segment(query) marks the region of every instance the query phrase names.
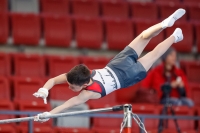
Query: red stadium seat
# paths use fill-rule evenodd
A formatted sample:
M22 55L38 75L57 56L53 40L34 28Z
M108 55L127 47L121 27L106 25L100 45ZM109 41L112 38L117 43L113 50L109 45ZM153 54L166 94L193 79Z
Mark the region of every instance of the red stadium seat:
M188 8L189 20L192 21L198 21L199 23L200 19L200 15L197 14L200 12L200 8L198 4L186 4L187 8Z
M44 78L45 76L45 60L43 56L34 54L14 54L14 64L15 76L26 76L37 77Z
M102 13L104 17L111 17L124 18L128 18L129 16L129 9L128 4L127 2L119 1L102 1L101 6L102 4Z
M44 13L57 14L61 14L65 15L69 14L69 0L55 0L57 1L53 0L41 0L41 4L42 12Z
M158 115L159 113L159 108L157 106L150 104L133 104L132 107L132 111L136 114L149 114ZM145 124L144 122L145 127L147 130L151 130L157 128L158 126L158 121L160 120L156 119L145 119ZM134 129L138 129L139 131L139 126L134 122L133 121L132 126Z
M0 12L7 12L8 10L8 0L0 0Z
M102 127L96 128L97 127L91 129L96 133L119 133L120 129L120 126L117 127L113 128L106 128Z
M159 3L161 4L157 4L159 5L160 19L163 20L167 18L168 17L178 9L181 8L186 9L186 8L183 4L175 3ZM187 19L187 12L184 16L179 19L179 22L181 20L182 21L186 21Z
M35 45L38 45L40 39L41 33L40 23L40 19L39 15L35 14L26 14L14 13L11 15L12 29L12 33L13 39L15 44Z
M10 76L11 74L11 59L9 54L4 53L0 53L0 75L3 76Z
M39 126L35 127L34 125L33 130L32 132L35 133L57 133L51 128L53 127L45 126L41 126L37 127ZM28 133L29 130L28 129L25 125L25 127L23 126L21 126L19 127L20 133Z
M158 23L158 21L146 20L138 20L140 21L136 20L138 21L134 21L136 30L136 34L138 35L140 34L145 30L157 23ZM164 32L161 32L161 33L152 39L147 45L144 50L146 51L150 51L154 49L158 44L164 40Z
M200 53L200 23L199 23L195 25L195 33L196 37L197 49L198 53Z
M153 3L140 3L132 2L134 3L130 3L131 8L132 18L137 19L144 19L157 20L158 18L158 9L156 4L152 2Z
M15 129L17 128L13 128L15 127L11 125L6 124L8 125L0 125L0 130L1 128L0 133L17 133L19 132Z
M0 105L0 110L3 111L4 110L9 111L13 111L14 109L13 103L11 101L7 100L1 100ZM9 114L0 114L0 118L1 120L4 119L9 119L14 118L14 116Z
M166 0L168 1L164 0L154 0L158 3L164 3L168 4L166 3L171 4L178 4L182 1L180 0Z
M148 133L158 133L158 129L157 128L155 129L147 130ZM164 132L164 131L163 130L163 132Z
M27 101L20 101L19 106L19 110L24 111L32 111L41 112L50 110L51 108L50 104L44 104L42 100L41 102L35 101L31 101L25 100Z
M72 9L73 15L80 16L85 16L94 17L98 17L99 15L99 5L98 1L90 0L75 0L70 2L72 2Z
M199 0L183 0L183 3L187 5L188 4L199 4L200 2Z
M93 125L92 129L98 128L107 129L113 129L120 128L120 126L123 120L121 119L123 118L102 118L94 117L93 120ZM104 103L103 105L103 103L101 104L97 103L99 104L96 104L92 107L96 109L101 108L105 108L114 106L117 104L111 104L109 105ZM114 114L121 114L123 113L121 112L117 112L115 113ZM113 114L113 113L114 112L109 112L111 113ZM108 114L109 114L109 113L105 113Z
M78 95L79 93L73 91L69 89L68 84L58 84L60 85L56 85L51 89L50 94L51 101L52 100L67 100L73 97L74 96Z
M164 133L178 133L176 129L165 129L161 132ZM181 132L186 133L197 133L197 131L195 130L182 130L181 128ZM158 129L153 129L155 130L147 130L148 133L158 133ZM137 132L136 131L136 133L137 133Z
M72 37L72 25L71 18L63 15L64 16L58 15L44 15L43 19L44 29L44 35L45 41L47 46L55 46L68 47L70 44Z
M182 41L175 44L172 46L179 52L181 52L190 53L192 49L193 45L193 35L194 37L193 31L192 24L187 22L182 22L178 21L180 22L176 22L173 27L175 28L168 28L166 29L166 33L167 37L171 36L171 35L174 31L176 27L177 27L181 28L184 36L184 39ZM186 33L188 34L185 34Z
M200 93L200 84L198 83L190 83L189 85L191 92L191 98L194 102L194 103L196 106L200 106L200 97L199 99Z
M167 129L163 130L163 132L161 133L178 133L176 129ZM181 132L186 133L197 133L197 131L195 130L182 130L181 128Z
M41 79L37 78L23 77L25 78L20 77L20 78L15 77L13 80L14 93L15 95L14 100L18 102L18 101L27 100L39 100L43 102L44 101L40 98L37 98L33 96L33 93L37 92L39 88L41 88L43 85L43 81Z
M61 74L66 73L69 71L75 66L79 64L79 61L77 57L71 56L47 56L48 65L49 69L49 76L52 77L57 76Z
M80 48L85 48L100 49L103 41L103 29L102 20L98 18L93 18L83 17L81 18L79 17L75 19L75 29L76 35L77 47Z
M133 99L135 95L137 90L139 89L140 85L141 84L137 84L130 87L126 88L124 88L120 89L116 91L116 97L118 98L116 98L118 103L129 103L133 102Z
M3 99L0 100L1 101L0 104L0 110L3 111L14 111L14 106L12 102L6 99L5 100ZM7 124L0 124L0 133L16 133L13 131L13 127L15 126L15 123L11 123ZM14 115L10 114L0 114L0 120L6 119L10 119L14 118Z
M10 93L11 95L10 90L10 84L8 79L4 77L0 77L0 100L11 100L11 98Z
M134 36L134 32L133 25L131 21L126 19L108 19L105 21L106 29L106 40L107 38L108 49L113 50L121 50L123 49L133 40Z
M91 57L86 56L82 56L84 57L80 57L81 63L85 64L90 70L97 69L101 69L105 67L108 63L109 62L109 58L103 57L93 57L89 56Z
M198 83L199 83L200 75L200 68L199 70L200 66L200 61L183 61L183 59L180 63L182 68L184 69L186 74L189 81L189 82Z
M9 27L8 14L6 13L1 13L0 11L0 44L5 43L7 43L7 41L9 33ZM0 9L1 11L1 7Z
M95 133L89 129L85 128L57 128L55 129L59 132L57 133Z
M188 107L184 106L177 106L175 107L174 108L175 113L178 117L178 115L185 116L193 116L194 112L194 110ZM177 120L179 126L181 130L194 130L194 120ZM176 126L173 120L174 119L170 119L169 121L168 119L168 128L174 130L172 129L176 129Z
M28 100L24 101L20 101L19 104L19 110L22 111L30 111L34 112L32 111L43 113L41 112L45 112L51 110L51 108L50 104L44 104L44 102L43 101L37 102L39 101L31 101ZM50 120L41 124L40 122L34 122L34 126L40 126L38 127L45 126L52 126L52 119L50 119ZM28 124L28 122L22 122L20 123L21 127L22 125L24 126ZM20 116L22 117L26 117L28 116L22 115Z

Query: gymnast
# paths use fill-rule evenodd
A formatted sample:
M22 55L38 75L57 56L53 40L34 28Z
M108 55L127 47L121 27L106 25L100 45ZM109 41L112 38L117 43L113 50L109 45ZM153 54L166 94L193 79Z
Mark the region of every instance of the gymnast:
M88 67L82 64L78 65L73 68L67 73L62 74L56 77L49 79L42 88L40 88L37 92L33 94L35 97L39 97L44 99L44 103L46 103L46 99L48 95L48 91L56 84L68 83L70 90L77 92L81 92L77 96L73 97L61 105L48 112L41 113L36 116L34 120L42 122L48 121L50 119L39 119L39 116L46 116L58 113L77 105L84 103L90 99L98 99L107 95L112 92L121 88L125 88L133 85L145 78L147 74L147 72L155 61L159 59L167 50L172 44L183 40L183 36L181 28L176 28L172 35L162 42L157 45L154 49L145 55L143 57L139 58L141 54L145 47L151 39L157 35L164 29L168 27L172 27L176 20L180 18L187 12L183 9L178 9L171 15L160 23L156 24L149 28L145 30L138 36L127 46L108 63L105 67L101 69L89 70Z

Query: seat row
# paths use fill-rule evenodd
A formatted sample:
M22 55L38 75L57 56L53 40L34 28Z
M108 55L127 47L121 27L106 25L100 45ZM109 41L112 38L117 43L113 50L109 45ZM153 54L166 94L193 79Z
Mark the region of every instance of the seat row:
M43 101L40 99L35 98L32 94L36 92L40 88L44 85L47 80L47 79L42 78L24 77L14 77L10 78L0 77L0 87L1 85L0 92L0 100L5 100L17 102L17 101L26 100L36 100ZM106 97L102 98L97 102L100 103L123 103L127 102L132 103L137 102L137 99L135 99L137 94L138 89L142 88L141 87L139 82L138 84L129 87L125 89L121 89L110 94ZM68 88L68 84L61 84L59 85L55 85L51 90L49 95L48 100L67 100L74 96L78 95L77 94ZM195 105L198 106L200 105L200 100L199 96L200 92L200 84L198 83L190 83L189 85L190 97L194 102Z
M75 66L79 64L85 64L90 70L104 68L110 60L112 58L110 58L103 56L91 57L93 56L77 56L65 55L61 56L55 55L41 55L37 54L17 53L9 53L11 54L4 53L0 53L0 76L22 76L46 78L54 77L63 73L67 73L69 71ZM186 75L188 78L189 82L199 83L200 67L200 62L196 61L182 60L180 64L181 64L181 66L185 71Z
M0 32L3 34L0 34L0 43L7 43L10 33L12 38L15 45L30 45L37 46L40 44L41 38L43 38L46 46L63 47L70 47L71 41L74 40L76 41L76 47L78 48L99 49L103 48L103 42L106 41L107 49L112 50L122 50L126 46L138 35L143 31L160 21L153 20L123 19L100 18L94 17L84 17L56 15L43 15L29 14L13 13L9 15L5 13L0 13ZM145 50L148 51L152 50L155 46L161 42L166 38L172 34L176 27L180 27L183 31L184 36L184 40L173 46L178 50L176 51L182 52L191 53L193 48L196 48L199 53L200 51L200 23L194 23L183 21L178 21L172 28L168 28L162 32L157 36L150 41ZM8 20L10 16L11 22ZM11 23L11 27L9 26Z
M4 53L0 53L0 76L5 76L9 77L14 75L15 76L33 77L48 78L53 77L59 75L63 73L67 73L70 69L79 64L84 64L88 66L90 70L95 69L97 69L104 68L107 64L109 62L110 58L102 56L101 57L83 56L73 56L69 55L61 56L63 55L58 56L54 55L44 55L34 54L14 53L9 53L11 54Z
M33 93L37 92L37 90L43 86L46 81L47 80L45 80L41 78L21 77L14 77L10 78L0 77L0 87L1 85L0 92L0 100L5 100L12 101L16 102L25 100L38 101L42 101L39 97L39 99L34 97L33 94ZM97 102L101 103L116 103L133 102L133 99L137 90L139 89L140 85L138 84L128 88L125 90L122 89L118 91L114 92L107 97L102 98ZM49 93L48 100L67 100L74 96L78 95L78 93L74 92L68 88L68 84L62 84L58 85L55 85L51 90Z
M120 124L122 123L122 118L103 118L93 117L92 120L91 124L91 128L89 129L75 128L72 130L74 128L67 127L69 128L60 128L52 125L52 119L47 122L41 124L41 123L34 122L34 129L37 128L41 129L50 128L59 130L67 132L75 132L77 130L82 133L82 132L90 130L92 131L96 131L96 133L100 133L100 131L107 133L110 133L111 129L118 132L120 128ZM132 107L132 111L137 114L142 114L159 115L161 111L163 108L163 106L157 106L149 104L133 104ZM31 101L33 102L25 101L21 101L19 104L19 111L37 111L41 112L46 111L50 109L50 105L48 104L43 104L43 102ZM200 121L181 119L177 121L179 126L182 132L183 131L189 133L197 133L194 129L199 129L200 125ZM178 107L174 107L174 112L175 110L176 115L187 116L199 116L200 114L200 108L189 108L184 106L180 106ZM147 130L147 131L151 132L156 133L159 121L159 119L147 118L146 118L144 123ZM29 124L27 122L23 122L16 125L17 124L10 124L0 125L1 128L0 133L5 130L3 130L4 125L5 126L11 126L23 131L23 130L27 130L27 127L25 127ZM5 103L0 103L0 109L9 111L8 110L12 111L14 110L14 106L13 104L8 102L3 102ZM95 104L89 108L92 109L96 108L95 109L115 106L117 104L98 104L98 106L95 102ZM176 130L176 127L173 121L174 120L168 120L168 129L172 130L172 131ZM133 133L139 133L139 128L137 124L133 121L132 125ZM16 118L15 117L15 115L0 115L0 119ZM115 114L123 114L123 112L118 112L116 113L112 113ZM24 115L22 116L18 116L21 117L25 117ZM194 125L198 124L198 127ZM169 111L168 114L170 114ZM173 132L168 132L171 133Z
M123 0L88 0L85 1L81 0L60 0L56 1L52 0L29 0L28 2L23 0L11 0L11 4L10 2L12 12L30 12L39 13L41 8L41 13L49 13L69 15L70 14L85 16L93 16L97 17L101 15L107 17L116 17L127 18L129 17L138 18L157 19L160 17L165 17L170 14L176 10L176 9L181 7L186 9L186 8L190 11L185 15L191 20L199 20L200 18L197 14L198 14L199 10L198 5L199 1L197 0L185 0L182 2L179 0L168 0L170 1L162 0L158 0L150 2L130 2ZM8 11L8 0L1 0L1 6L0 11ZM151 10L151 12L148 11Z

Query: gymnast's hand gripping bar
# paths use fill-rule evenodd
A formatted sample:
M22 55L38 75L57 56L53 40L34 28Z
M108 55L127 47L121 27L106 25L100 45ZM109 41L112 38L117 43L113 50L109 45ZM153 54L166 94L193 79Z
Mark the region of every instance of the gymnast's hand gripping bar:
M90 110L79 111L71 112L64 113L54 114L47 116L41 116L39 117L40 119L53 118L68 116L72 116L84 114L97 113L105 112L114 111L119 111L123 110L124 106L125 105L120 105L111 107L107 108L103 108ZM0 120L0 124L10 123L17 122L29 121L34 120L34 116L30 117L28 117L20 118L10 119Z

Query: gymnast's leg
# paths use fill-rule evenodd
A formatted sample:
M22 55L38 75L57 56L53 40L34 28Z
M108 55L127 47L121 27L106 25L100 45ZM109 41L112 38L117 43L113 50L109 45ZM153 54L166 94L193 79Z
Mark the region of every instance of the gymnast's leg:
M176 29L172 35L162 42L155 47L152 51L148 53L144 56L141 58L137 60L142 64L146 71L148 71L155 61L162 56L173 43L176 43L182 40L183 40L183 36L182 31L180 28L176 28Z
M173 13L173 14L163 21L162 22L152 26L152 27L149 28L145 30L130 43L129 46L135 50L138 56L139 57L146 46L151 39L157 35L164 29L168 27L169 27L173 26L174 22L185 14L185 10L183 9L179 9L177 10Z

